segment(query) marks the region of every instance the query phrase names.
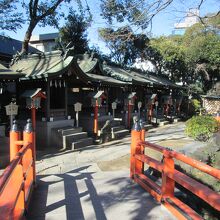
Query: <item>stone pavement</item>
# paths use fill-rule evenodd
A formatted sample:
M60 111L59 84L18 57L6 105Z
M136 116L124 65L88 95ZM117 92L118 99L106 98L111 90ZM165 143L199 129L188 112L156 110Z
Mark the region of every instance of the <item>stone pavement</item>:
M171 141L169 147L172 148L172 142L178 143L182 143L181 147L175 148L175 150L183 153L188 155L192 153L198 149L199 148L204 147L208 143L196 141L191 138L187 137L184 132L185 128L185 123L183 122L178 122L180 123L168 125L160 128L155 128L151 130L150 131L148 137L145 139L153 143L162 143L165 141L167 142ZM164 146L163 144L161 145Z
M152 197L140 187L136 184L132 183L128 177L129 173L127 172L101 172L97 173L86 171L90 167L88 166L76 169L64 174L38 176L38 185L33 196L28 219L38 220L45 219L51 220L72 219L81 220L85 219L91 220L96 219L103 220L120 218L121 220L134 219L148 219L157 220L161 219L166 220L175 219L164 207L154 201Z
M34 220L49 219L53 220L58 219L78 220L83 219L101 219L113 219L117 218L124 219L162 219L160 220L176 219L166 209L155 201L149 194L136 184L131 182L129 178L129 166L120 168L114 171L100 169L99 163L103 161L110 161L119 160L130 152L130 136L126 138L101 145L96 145L88 147L80 151L75 152L71 151L50 153L39 153L39 158L37 162L37 170L38 176L37 187L34 192L31 203L28 218ZM193 140L186 138L183 132L184 128L184 123L180 123L176 125L169 125L164 127L151 130L148 135L147 140L155 143L170 139L179 140L185 139L188 145ZM112 166L115 164L108 163Z

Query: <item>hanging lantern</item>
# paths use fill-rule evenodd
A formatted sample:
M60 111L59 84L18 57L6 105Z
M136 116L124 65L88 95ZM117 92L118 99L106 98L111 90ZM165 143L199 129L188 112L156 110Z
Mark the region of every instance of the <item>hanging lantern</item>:
M41 107L40 104L41 104L41 100L42 98L46 98L46 97L43 92L42 93L40 88L39 88L35 90L26 90L22 95L22 97L26 98L26 107L30 109L32 108L36 108L37 109Z

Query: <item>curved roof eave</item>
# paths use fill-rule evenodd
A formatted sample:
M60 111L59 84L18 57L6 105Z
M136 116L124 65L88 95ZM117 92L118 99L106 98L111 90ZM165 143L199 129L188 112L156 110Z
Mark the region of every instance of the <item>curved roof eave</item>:
M77 59L74 59L75 69L75 74L85 82L87 83L89 82L93 84L99 83L105 85L109 85L120 86L129 85L129 84L120 80L116 79L115 79L112 77L107 76L103 75L93 74L88 72L84 72L80 66L77 62Z
M0 65L0 79L7 80L7 79L9 80L13 80L18 79L24 76L24 74L14 71L11 70L7 68L1 64Z
M74 58L73 56L68 56L65 60L62 59L53 66L43 73L33 74L29 75L25 77L21 78L21 80L38 79L44 78L55 77L59 75L61 75L67 71L69 67L73 62Z
M77 65L80 67L83 72L87 73L91 73L96 67L99 63L98 59L96 58L90 58L86 59L81 59L79 64ZM80 58L80 55L79 55L77 56L76 57L76 58Z
M128 83L123 82L119 80L117 80L111 77L104 76L93 74L91 74L87 73L87 74L90 78L90 80L94 82L98 82L102 84L109 85L117 85L119 86L128 85Z

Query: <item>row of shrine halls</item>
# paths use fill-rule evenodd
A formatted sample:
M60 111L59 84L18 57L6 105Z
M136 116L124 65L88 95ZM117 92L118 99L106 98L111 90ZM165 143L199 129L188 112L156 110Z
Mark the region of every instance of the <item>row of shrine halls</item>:
M68 128L79 126L91 136L96 138L107 121L111 123L115 121L129 130L132 126L133 121L132 116L137 115L147 123L151 123L153 118L158 117L162 118L181 114L181 106L183 98L181 94L183 89L166 78L160 77L154 74L132 69L124 69L112 63L108 63L97 58L93 54L75 55L71 55L71 50L65 52L59 51L55 51L48 53L41 53L29 55L22 57L17 56L13 59L12 64L9 69L0 64L0 107L1 125L8 122L4 107L11 102L18 104L18 115L14 116L20 121L24 121L31 116L31 108L35 107L36 117L36 124L37 140L42 147L51 145L54 142L51 140L54 129L63 128Z

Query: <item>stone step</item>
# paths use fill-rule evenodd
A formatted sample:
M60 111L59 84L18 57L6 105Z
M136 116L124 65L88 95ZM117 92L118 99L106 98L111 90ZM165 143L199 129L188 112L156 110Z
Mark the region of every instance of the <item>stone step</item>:
M117 120L114 119L111 123L112 126L117 127L121 125L121 121Z
M171 122L167 121L162 121L158 123L159 126L163 126L169 124Z
M160 118L157 118L158 123L159 122L163 122L168 120L164 117Z
M63 148L69 148L71 146L72 142L77 141L81 139L87 138L88 136L87 132L81 132L79 133L75 133L67 135L63 135Z
M173 121L173 123L177 123L178 122L182 120L179 118L174 118Z
M58 130L59 133L63 136L64 136L68 135L82 132L82 127L77 128L73 127L69 128L63 129L62 128Z
M126 129L125 128L125 126L121 126L123 125L119 126L116 126L111 128L112 133L113 132L116 132L122 130Z
M88 137L88 138L81 139L72 143L71 148L73 150L79 149L85 147L89 146L93 144L93 138Z
M127 136L125 135L129 135L129 130L125 129L123 130L121 130L113 133L113 137L114 139L118 139Z
M56 117L51 117L50 120L53 121L66 120L66 116L54 116Z
M122 118L118 118L116 117L112 120L119 122L123 121L123 119Z
M153 125L151 124L145 124L144 126L145 130L149 130L153 128Z
M152 118L151 121L153 124L157 124L155 123L160 124L158 123L162 122L166 121L166 119L162 117L163 118L158 118L160 117L156 118Z

